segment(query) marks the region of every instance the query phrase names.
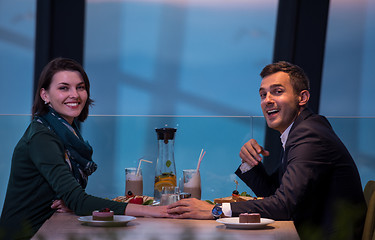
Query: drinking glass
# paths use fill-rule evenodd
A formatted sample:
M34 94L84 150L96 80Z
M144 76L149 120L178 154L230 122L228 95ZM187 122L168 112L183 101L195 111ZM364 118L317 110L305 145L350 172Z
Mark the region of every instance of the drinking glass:
M174 187L164 187L162 188L160 204L162 206L171 204L180 200L180 196L179 189L178 187L172 188Z
M185 169L187 170L183 170L183 180L184 184L183 188L183 192L190 193L192 198L202 199L201 198L201 181L200 174L199 170L197 173L196 169Z
M125 177L126 181L125 188L125 195L127 195L131 190L131 193L137 196L142 196L143 194L143 180L142 173L141 169L139 169L138 173L136 168L125 168Z

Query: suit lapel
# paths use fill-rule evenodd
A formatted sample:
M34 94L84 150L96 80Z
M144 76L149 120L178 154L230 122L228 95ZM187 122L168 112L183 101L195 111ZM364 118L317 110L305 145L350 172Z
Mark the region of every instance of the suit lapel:
M286 152L285 152L283 147L281 151L280 162L281 166L279 169L279 174L280 182L282 177L286 171L288 163L288 157L289 145L288 143L291 135L292 135L294 128L295 128L304 120L313 114L313 113L309 108L305 108L296 119L289 133L289 135L285 146Z

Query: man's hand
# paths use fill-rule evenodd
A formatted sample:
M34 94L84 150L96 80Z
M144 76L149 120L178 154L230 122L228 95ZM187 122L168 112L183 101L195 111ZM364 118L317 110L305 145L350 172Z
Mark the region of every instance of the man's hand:
M205 201L202 201L195 198L186 198L188 199L183 199L179 201L172 204L168 205L167 211L170 216L174 218L182 218L203 219L213 219L212 212L214 205L211 204Z
M57 212L64 213L71 212L73 211L69 209L65 204L63 200L57 200L53 201L53 202L51 206L52 209L57 209Z
M259 145L255 139L252 139L250 140L242 146L240 153L240 157L242 160L242 161L247 163L252 167L253 167L259 163L262 159L263 158L259 155L268 156L269 156L269 152L267 150L263 149L263 147Z

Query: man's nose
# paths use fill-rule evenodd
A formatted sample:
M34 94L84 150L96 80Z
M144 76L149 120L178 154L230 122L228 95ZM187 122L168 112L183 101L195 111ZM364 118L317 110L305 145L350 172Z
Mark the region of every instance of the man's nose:
M266 93L265 102L269 103L267 102L273 102L273 97L272 96L268 91L267 95Z

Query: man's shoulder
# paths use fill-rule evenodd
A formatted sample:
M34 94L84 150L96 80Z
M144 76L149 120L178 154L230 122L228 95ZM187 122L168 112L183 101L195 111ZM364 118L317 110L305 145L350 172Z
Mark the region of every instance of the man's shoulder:
M320 115L313 112L309 109L305 109L305 110L301 112L300 116L297 118L293 127L294 128L303 128L305 127L315 129L320 126L321 126L324 128L331 128L331 126L329 122L325 116Z
M337 142L338 138L334 130L329 122L326 117L311 112L310 114L304 116L304 118L300 118L298 122L296 121L291 130L287 141L287 145L299 143L304 142L302 143L316 144L320 144L323 142Z

